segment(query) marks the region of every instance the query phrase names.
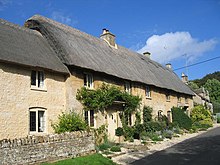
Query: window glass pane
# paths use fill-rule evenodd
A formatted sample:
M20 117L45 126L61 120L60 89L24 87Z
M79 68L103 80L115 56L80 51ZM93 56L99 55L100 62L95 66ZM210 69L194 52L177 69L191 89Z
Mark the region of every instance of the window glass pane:
M91 88L93 87L93 79L92 75L88 75L88 87Z
M94 110L90 110L90 126L93 127L94 125Z
M146 86L146 95L147 97L151 97L150 88L149 86Z
M89 126L88 115L88 111L85 111L84 116L85 121Z
M42 88L44 85L44 73L42 71L38 71L38 87Z
M88 75L84 74L84 87L87 87L87 76Z
M38 111L38 132L44 132L45 130L45 118L44 111Z
M36 112L30 112L30 131L36 131Z
M31 71L31 85L36 86L36 71Z

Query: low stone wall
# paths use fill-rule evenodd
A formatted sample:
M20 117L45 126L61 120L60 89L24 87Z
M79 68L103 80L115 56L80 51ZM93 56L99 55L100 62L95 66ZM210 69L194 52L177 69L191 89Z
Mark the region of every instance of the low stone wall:
M7 164L36 164L41 162L52 161L70 157L75 157L81 155L89 154L95 152L95 147L94 138L93 134L84 131L82 132L76 132L60 134L56 134L43 136L29 136L25 138L16 139L12 140L5 139L0 141L0 165Z

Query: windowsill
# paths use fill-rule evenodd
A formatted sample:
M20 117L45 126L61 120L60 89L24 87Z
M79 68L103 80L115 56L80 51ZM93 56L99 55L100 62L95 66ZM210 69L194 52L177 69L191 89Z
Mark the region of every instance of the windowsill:
M47 89L45 88L40 88L33 86L31 86L31 90L40 91L47 92Z
M32 131L34 132L29 132L29 135L32 136L38 136L47 135L47 133L45 132L36 132Z
M152 97L147 97L146 95L146 99L151 100L152 100Z

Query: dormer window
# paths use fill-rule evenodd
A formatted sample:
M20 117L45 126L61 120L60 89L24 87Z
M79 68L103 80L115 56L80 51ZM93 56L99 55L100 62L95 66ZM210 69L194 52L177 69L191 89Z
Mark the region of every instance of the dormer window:
M92 74L84 73L84 87L92 89L93 87L93 75Z
M44 72L42 71L38 71L32 70L31 73L31 86L37 88L44 88Z

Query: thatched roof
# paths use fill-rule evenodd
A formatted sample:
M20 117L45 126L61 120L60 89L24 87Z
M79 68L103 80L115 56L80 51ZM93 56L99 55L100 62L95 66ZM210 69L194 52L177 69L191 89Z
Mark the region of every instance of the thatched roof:
M118 46L118 49L111 47L103 40L90 35L68 26L62 24L45 17L36 15L26 21L26 26L39 30L47 39L50 44L56 52L61 61L66 64L70 66L76 66L84 68L91 69L95 71L101 72L118 77L124 79L142 83L159 87L167 89L186 94L193 95L193 93L177 76L172 70L168 69L144 56L121 46Z
M66 67L59 59L56 55L56 54L50 46L46 40L39 32L31 30L30 29L13 24L2 19L0 19L0 61L11 63L21 64L22 65L34 67L44 68L52 71L64 73L68 73L68 71Z

